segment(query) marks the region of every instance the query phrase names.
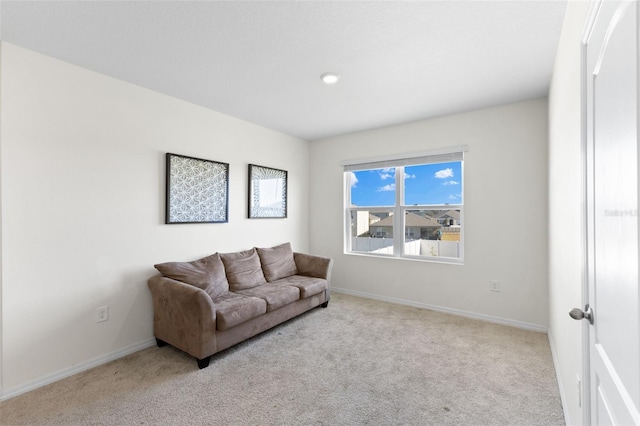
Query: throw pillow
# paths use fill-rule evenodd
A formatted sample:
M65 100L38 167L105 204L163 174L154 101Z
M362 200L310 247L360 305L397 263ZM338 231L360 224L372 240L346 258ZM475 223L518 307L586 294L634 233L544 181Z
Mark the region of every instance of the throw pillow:
M208 293L212 299L220 296L229 290L229 284L226 277L224 266L218 253L190 262L170 262L153 265L159 272L166 277L198 287Z
M255 249L232 253L221 253L220 257L225 267L227 278L231 291L235 291L247 289L255 287L266 282L258 255Z
M297 268L294 259L294 255L290 243L286 243L270 248L257 248L265 278L270 282L297 274Z

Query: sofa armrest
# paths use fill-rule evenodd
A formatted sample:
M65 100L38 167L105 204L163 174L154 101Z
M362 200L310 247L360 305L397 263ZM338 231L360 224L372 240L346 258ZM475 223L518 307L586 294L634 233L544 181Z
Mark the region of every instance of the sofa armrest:
M332 259L314 255L294 252L294 260L299 274L302 275L324 279L330 282L331 274L333 263Z
M215 337L216 325L216 316L214 304L210 296L204 291L194 286L159 275L148 279L148 286L152 295L154 314L154 336L182 350L199 359L204 358L216 352L216 341Z

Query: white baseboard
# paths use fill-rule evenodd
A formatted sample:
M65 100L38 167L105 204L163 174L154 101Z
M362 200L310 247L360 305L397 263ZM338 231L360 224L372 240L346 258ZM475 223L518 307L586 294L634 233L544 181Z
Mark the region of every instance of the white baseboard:
M44 386L71 376L107 363L144 349L154 346L156 343L154 337L146 340L139 342L119 350L112 352L59 371L30 382L24 385L0 393L0 401L4 401L17 396Z
M339 293L397 304L436 311L448 314L495 323L528 330L547 333L547 327L542 325L513 320L465 311L407 300L383 296L341 288L331 287L331 292Z

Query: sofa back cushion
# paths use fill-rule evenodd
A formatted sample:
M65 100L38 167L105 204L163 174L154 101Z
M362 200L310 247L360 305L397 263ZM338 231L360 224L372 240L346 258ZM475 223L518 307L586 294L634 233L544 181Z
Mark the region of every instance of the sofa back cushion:
M229 284L225 274L224 266L218 253L190 262L170 262L153 265L163 276L195 286L205 291L213 299L229 291Z
M231 291L235 291L247 289L255 287L266 282L257 252L255 249L232 253L221 253L220 256L225 268L227 278Z
M270 248L257 248L257 250L265 277L268 282L276 281L276 280L289 277L298 273L292 249L290 243L286 243Z

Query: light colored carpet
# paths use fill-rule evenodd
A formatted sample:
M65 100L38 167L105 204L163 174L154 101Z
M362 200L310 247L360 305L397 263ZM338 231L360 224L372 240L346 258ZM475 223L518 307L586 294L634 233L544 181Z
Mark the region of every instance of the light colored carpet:
M4 425L397 425L565 425L547 335L405 306L334 294L327 309L317 309L213 357L209 368L198 370L194 359L170 347L147 349L94 369L0 403L0 422Z

